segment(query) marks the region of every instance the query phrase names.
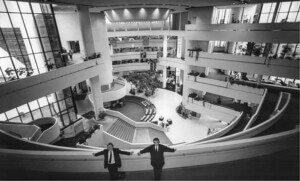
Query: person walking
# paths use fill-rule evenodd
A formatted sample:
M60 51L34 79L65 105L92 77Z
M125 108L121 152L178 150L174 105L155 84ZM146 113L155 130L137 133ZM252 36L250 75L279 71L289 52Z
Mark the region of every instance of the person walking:
M71 61L72 61L73 53L73 52L70 48L69 52L69 56Z
M146 153L150 153L151 164L153 168L155 181L156 180L160 180L162 171L162 169L165 163L164 158L164 152L174 152L177 150L173 148L170 148L161 144L159 144L160 142L158 138L154 138L153 141L154 144L147 147L137 153L140 157L140 155Z
M122 167L121 166L121 163L120 154L127 155L131 155L134 153L132 152L123 151L117 148L114 148L114 146L112 143L108 143L107 145L107 149L105 149L102 151L95 153L93 153L93 156L97 156L104 155L104 166L105 170L107 167L110 175L110 179L113 180L121 179L126 175L124 175L119 172L118 173L118 168Z

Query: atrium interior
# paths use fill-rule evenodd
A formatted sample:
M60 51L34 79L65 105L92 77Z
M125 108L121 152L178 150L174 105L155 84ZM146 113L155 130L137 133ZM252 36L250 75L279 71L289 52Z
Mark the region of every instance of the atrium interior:
M92 153L105 149L108 143L113 143L116 148L134 152L132 156L121 156L122 166L119 170L127 173L125 180L153 180L152 169L148 154L136 155L140 150L152 144L154 138L160 138L160 143L176 149L176 153L165 153L165 162L162 180L299 180L299 101L300 83L299 72L300 50L300 1L282 0L189 0L121 0L117 1L93 0L0 0L0 170L0 179L18 179L59 180L72 179L105 180L109 179L108 171L103 167L104 157L94 157Z

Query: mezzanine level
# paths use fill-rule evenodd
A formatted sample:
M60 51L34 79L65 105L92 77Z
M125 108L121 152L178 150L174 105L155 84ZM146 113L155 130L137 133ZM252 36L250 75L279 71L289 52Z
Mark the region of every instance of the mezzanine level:
M186 25L185 38L188 40L217 41L221 41L250 42L288 43L299 43L299 23L262 23L260 24L198 24Z

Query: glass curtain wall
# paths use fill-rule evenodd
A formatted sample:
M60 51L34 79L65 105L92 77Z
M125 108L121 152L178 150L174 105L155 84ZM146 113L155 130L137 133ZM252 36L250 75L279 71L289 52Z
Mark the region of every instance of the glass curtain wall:
M280 22L299 22L300 20L300 1L289 1L287 2L281 2L279 5L279 7L277 15L275 22L279 23Z
M276 23L293 22L299 22L300 20L300 1L287 1L285 2L280 2L278 5L278 9L276 14L275 21ZM272 20L275 12L275 8L277 3L263 3L263 4L260 16L259 23L272 23Z
M213 20L213 24L226 24L230 23L231 9L215 9Z
M47 4L11 1L0 0L0 83L28 77L34 75L40 74L59 67L67 65L66 63L61 57L61 48L59 38L51 5Z
M67 88L65 89L38 99L30 102L8 111L0 114L0 121L6 121L20 123L28 123L34 120L44 117L54 117L59 120L59 124L62 129L77 119L76 110L72 96L71 88Z
M0 0L0 84L15 80L20 79L39 74L61 67L66 66L66 60L61 56L62 50L54 16L52 7L48 4ZM62 129L77 119L76 108L72 94L72 89L70 87L40 98L3 113L0 113L0 121L7 121L12 122L27 123L42 117L54 117L58 119Z

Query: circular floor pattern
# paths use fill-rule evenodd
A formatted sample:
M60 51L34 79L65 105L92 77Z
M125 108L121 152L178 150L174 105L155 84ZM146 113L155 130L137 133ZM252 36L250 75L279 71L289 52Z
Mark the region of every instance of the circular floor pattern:
M154 104L153 104L148 100L144 98L136 96L130 96L128 95L124 97L124 106L120 107L111 108L112 110L117 111L121 113L135 121L140 122L151 122L151 120L155 117L156 113L156 109Z

